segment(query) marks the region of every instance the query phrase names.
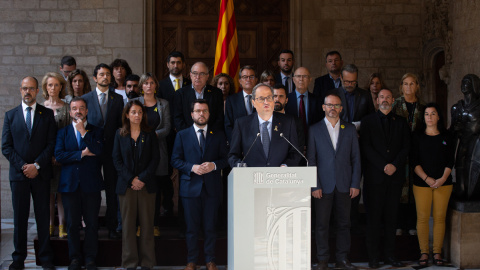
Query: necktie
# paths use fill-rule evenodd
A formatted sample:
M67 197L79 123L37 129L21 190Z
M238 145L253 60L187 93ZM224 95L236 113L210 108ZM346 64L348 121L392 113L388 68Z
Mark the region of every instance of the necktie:
M31 134L32 128L31 117L31 113L32 107L27 107L26 110L27 108L26 121L27 129L29 133L30 136Z
M268 126L269 122L267 121L262 124L262 132L261 130L262 142L263 147L266 157L268 158L270 142L270 139L268 130Z
M105 124L107 110L106 93L101 93L101 98L100 103L101 111L104 122Z
M247 114L250 115L252 113L253 109L251 99L252 101L252 95L247 95L246 98L247 98L246 103L247 101Z
M200 147L203 153L204 150L205 142L204 130L203 129L199 129L198 131L200 134Z
M174 79L175 83L175 91L176 91L181 88L180 87L179 79Z
M289 76L286 76L285 79L285 89L287 93L290 93L291 92L289 88Z
M77 129L77 135L76 133L77 139L77 143L79 147L80 150L81 148L81 134Z
M304 129L304 131L307 131L306 111L303 98L304 98L304 94L300 95L299 110L299 118L301 119Z

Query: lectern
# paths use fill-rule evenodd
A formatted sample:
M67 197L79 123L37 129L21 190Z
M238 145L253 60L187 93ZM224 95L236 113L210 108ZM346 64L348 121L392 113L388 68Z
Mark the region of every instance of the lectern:
M311 270L311 187L316 186L316 167L241 167L232 169L228 179L228 270L258 269L267 270Z

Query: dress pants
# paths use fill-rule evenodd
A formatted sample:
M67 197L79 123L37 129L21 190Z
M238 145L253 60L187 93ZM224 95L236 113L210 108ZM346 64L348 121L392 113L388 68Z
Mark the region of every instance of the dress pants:
M204 244L205 262L215 262L216 227L218 213L221 197L213 197L208 195L204 186L199 197L181 197L183 203L186 225L186 241L188 254L187 255L187 263L194 262L192 263L197 263L199 254L198 239L199 232L203 225L204 233Z
M331 213L332 208L335 208L336 226L336 261L341 261L347 259L349 254L351 241L350 236L350 220L351 200L349 192L345 193L340 192L335 188L333 192L329 194L323 194L321 199L314 198L316 215L315 237L317 249L317 259L320 261L329 261L329 229Z
M119 195L120 208L121 212L123 229L122 232L122 268L136 268L137 266L146 267L151 269L155 264L155 248L154 233L155 193L148 193L145 186L142 190L137 191L127 187L125 195ZM141 231L138 243L136 235L137 227L137 218Z
M106 205L107 207L105 215L107 228L111 231L116 231L118 224L118 198L116 192L117 172L114 166L111 158L111 154L105 154L106 158L103 159L103 172L105 188Z
M154 222L155 226L160 226L161 206L163 206L164 210L170 211L173 215L173 196L174 192L172 180L171 180L169 175L162 176L155 176L157 180L158 186L156 195L155 208L155 218Z
M380 183L369 183L368 179L366 179L364 193L368 201L367 224L367 236L366 240L367 248L370 260L375 259L379 260L380 254L380 240L383 228L383 232L384 243L383 247L384 253L384 257L394 257L396 230L398 210L403 183L402 181L392 180L387 180ZM383 226L382 228L382 216L383 218Z
M66 192L62 193L62 200L65 210L67 224L68 240L69 256L70 260L76 259L82 261L83 256L85 259L85 264L95 261L98 251L98 218L101 201L101 192L82 192L79 187L75 192ZM86 227L85 228L85 235L83 247L83 255L82 257L79 225L83 216Z
M42 179L39 175L34 179L15 181L10 181L10 185L12 194L12 202L14 218L14 251L12 254L13 261L23 263L27 256L27 237L28 221L30 210L30 193L32 197L37 229L39 248L37 258L43 265L47 264L51 264L53 258L53 254L51 249L49 235L49 218L50 212L49 208L50 186L50 179Z

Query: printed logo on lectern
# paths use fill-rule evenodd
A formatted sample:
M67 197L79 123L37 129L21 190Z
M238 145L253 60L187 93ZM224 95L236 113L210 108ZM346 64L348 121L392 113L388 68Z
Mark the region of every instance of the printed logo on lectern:
M253 178L254 184L263 184L264 182L264 177L262 172L254 172Z

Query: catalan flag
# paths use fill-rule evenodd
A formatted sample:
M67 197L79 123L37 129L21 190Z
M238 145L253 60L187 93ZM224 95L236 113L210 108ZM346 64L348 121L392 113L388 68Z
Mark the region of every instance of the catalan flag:
M221 0L218 25L216 50L215 57L214 75L221 73L226 73L234 79L236 92L239 88L239 71L240 67L239 60L238 43L235 17L234 12L234 5L233 0Z

